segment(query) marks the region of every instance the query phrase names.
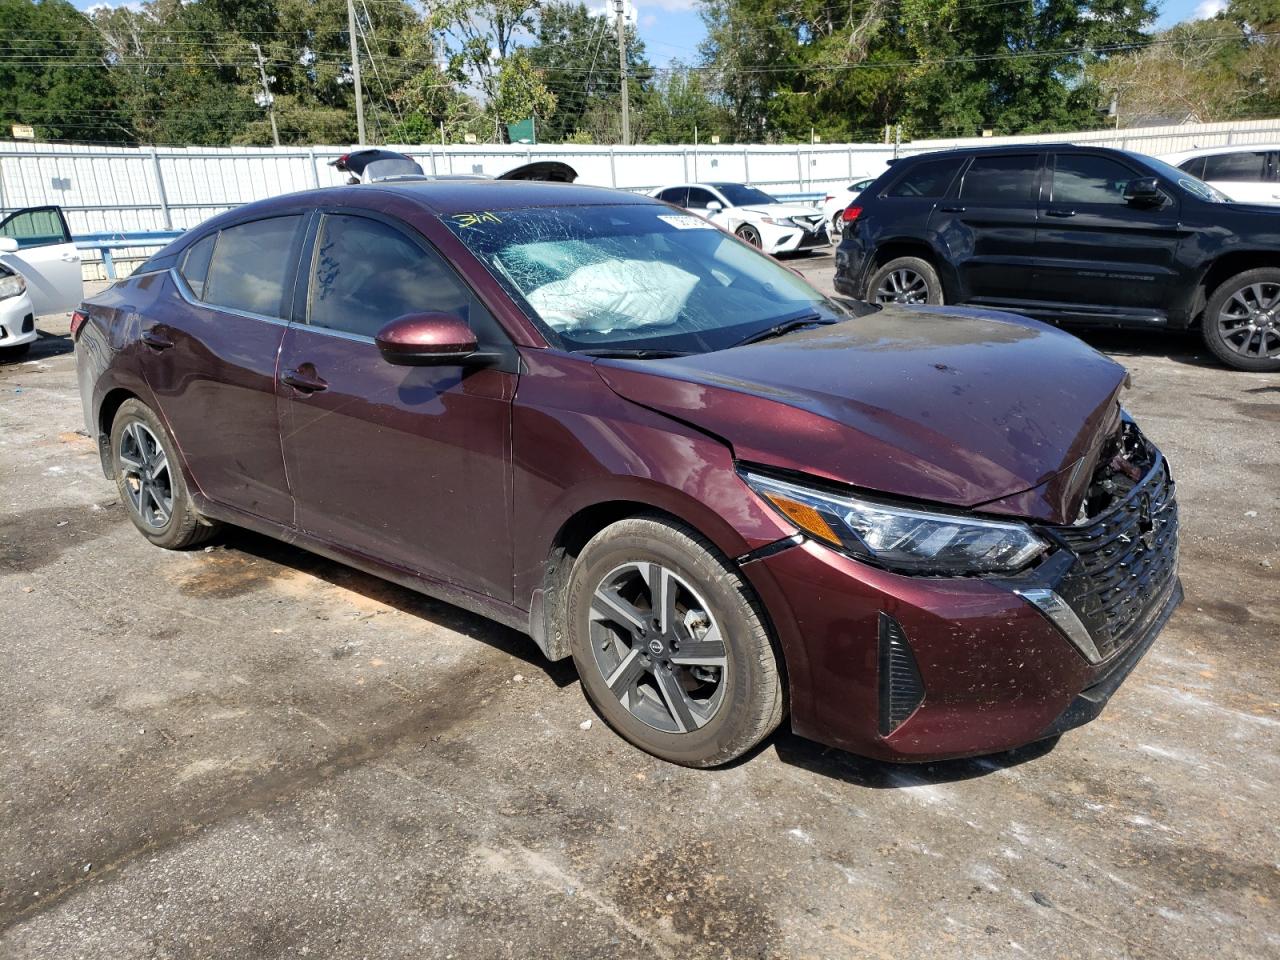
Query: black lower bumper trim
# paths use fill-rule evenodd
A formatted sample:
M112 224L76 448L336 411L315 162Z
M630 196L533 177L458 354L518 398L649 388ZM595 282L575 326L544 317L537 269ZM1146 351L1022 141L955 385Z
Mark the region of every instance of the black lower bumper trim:
M1088 723L1099 715L1111 697L1129 675L1152 645L1183 598L1183 588L1177 581L1167 600L1142 637L1123 654L1107 675L1103 679L1081 692L1055 721L1037 739L1047 739Z

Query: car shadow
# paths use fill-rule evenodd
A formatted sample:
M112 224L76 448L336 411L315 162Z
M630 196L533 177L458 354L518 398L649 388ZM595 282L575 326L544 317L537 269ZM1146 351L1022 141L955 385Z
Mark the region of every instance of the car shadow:
M1054 737L1008 751L978 757L922 763L889 763L866 758L804 739L784 728L772 737L771 745L781 762L829 778L867 789L895 789L952 783L989 775L1043 757L1053 750L1060 738ZM767 741L764 749L768 749L771 741Z
M571 659L551 663L546 659L529 636L482 616L312 553L300 547L240 528L225 526L213 542L215 549L222 548L314 577L333 586L349 591L423 621L424 626L433 625L450 630L499 650L543 672L558 687L563 688L577 681L577 675Z
M1164 356L1176 362L1197 367L1218 369L1225 374L1232 372L1206 348L1198 332L1190 331L1114 329L1064 326L1064 330L1076 336L1096 349L1114 357L1135 356Z
M33 361L49 359L74 352L74 344L69 336L40 332L36 340L30 343L28 351L15 355L0 347L0 367L10 367Z

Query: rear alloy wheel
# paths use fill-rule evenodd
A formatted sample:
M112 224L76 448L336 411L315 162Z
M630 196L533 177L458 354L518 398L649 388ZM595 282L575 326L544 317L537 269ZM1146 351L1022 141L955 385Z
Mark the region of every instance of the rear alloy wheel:
M178 549L202 543L216 532L216 525L200 517L191 502L173 445L155 413L139 400L131 399L121 405L113 423L111 435L111 456L119 494L135 527L154 544L171 549Z
M778 666L767 631L745 583L713 546L692 531L663 517L622 520L596 535L581 552L571 575L565 614L569 622L571 649L586 693L609 724L630 742L656 756L688 766L709 767L735 759L769 734L781 720L783 705Z
M1258 372L1280 370L1280 268L1259 268L1239 274L1218 287L1207 304L1202 323L1202 334L1208 348L1222 361L1235 369Z
M762 248L762 239L758 230L754 227L745 223L736 230L736 235L741 239L757 248Z
M902 257L890 261L878 268L868 282L869 298L872 302L883 304L895 303L904 304L939 304L943 303L941 283L934 268L925 260L914 257Z

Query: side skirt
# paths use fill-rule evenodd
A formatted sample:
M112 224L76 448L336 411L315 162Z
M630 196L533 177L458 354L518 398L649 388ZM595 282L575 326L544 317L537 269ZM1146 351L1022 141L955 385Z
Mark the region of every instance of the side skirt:
M301 548L318 555L493 620L524 634L530 633L530 612L501 599L483 595L451 583L423 576L412 571L380 561L357 551L314 537L278 523L217 503L192 491L192 495L197 511L203 516L252 531Z

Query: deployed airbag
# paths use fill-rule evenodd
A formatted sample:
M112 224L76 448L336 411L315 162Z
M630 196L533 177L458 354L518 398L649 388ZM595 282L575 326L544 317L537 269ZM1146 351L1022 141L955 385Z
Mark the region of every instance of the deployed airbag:
M697 276L672 265L649 260L617 259L597 262L579 267L567 276L534 289L526 298L547 324L558 330L589 330L601 332L673 323L699 280Z

